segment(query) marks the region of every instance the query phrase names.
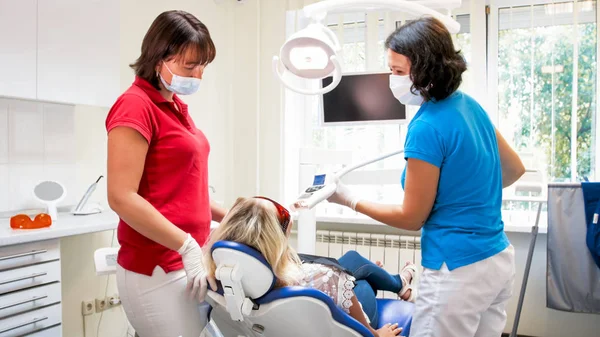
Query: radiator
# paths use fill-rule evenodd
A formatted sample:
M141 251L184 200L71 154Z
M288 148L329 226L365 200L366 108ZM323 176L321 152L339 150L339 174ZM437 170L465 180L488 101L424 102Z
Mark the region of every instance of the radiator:
M383 264L385 270L392 274L398 274L407 261L411 261L418 266L419 274L421 273L421 250L420 237L393 235L318 230L317 234L315 251L316 255L339 258L348 251L355 250L363 256L374 262L380 260ZM397 298L397 295L390 292L378 292L378 298Z

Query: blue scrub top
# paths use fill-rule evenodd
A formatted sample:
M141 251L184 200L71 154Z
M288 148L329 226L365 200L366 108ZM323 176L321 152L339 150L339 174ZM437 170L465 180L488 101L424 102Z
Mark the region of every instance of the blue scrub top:
M422 160L440 168L440 175L437 195L431 212L422 229L422 265L426 268L439 270L445 262L449 270L451 270L483 260L505 250L509 245L501 215L502 191L502 176L500 159L494 126L483 108L471 97L458 91L444 100L425 102L409 125L405 145L405 159L412 158ZM406 168L401 179L404 188Z

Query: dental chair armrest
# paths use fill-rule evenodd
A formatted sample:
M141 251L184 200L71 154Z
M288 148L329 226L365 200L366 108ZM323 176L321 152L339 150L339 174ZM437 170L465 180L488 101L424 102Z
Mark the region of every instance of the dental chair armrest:
M374 329L378 329L389 323L398 323L399 327L403 328L401 335L404 336L409 336L415 304L401 300L389 299L377 299L378 321L378 326Z

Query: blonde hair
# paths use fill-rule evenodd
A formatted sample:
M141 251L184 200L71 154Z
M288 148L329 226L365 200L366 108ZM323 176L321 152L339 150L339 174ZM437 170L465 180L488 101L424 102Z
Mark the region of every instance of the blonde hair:
M271 267L277 280L276 285L280 287L298 284L301 261L294 249L288 244L288 240L279 222L278 216L275 208L270 206L268 201L255 198L238 198L219 226L211 235L204 254L205 264L209 276L215 276L216 266L210 251L215 242L223 240L236 242L250 246L259 251L265 258Z

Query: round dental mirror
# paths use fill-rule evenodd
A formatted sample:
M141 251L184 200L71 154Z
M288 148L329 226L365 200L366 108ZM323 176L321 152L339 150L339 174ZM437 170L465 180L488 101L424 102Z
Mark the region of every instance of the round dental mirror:
M66 194L66 190L64 186L60 183L55 181L42 181L35 186L33 192L35 199L47 206L47 212L54 221L57 217L57 204L65 198Z

